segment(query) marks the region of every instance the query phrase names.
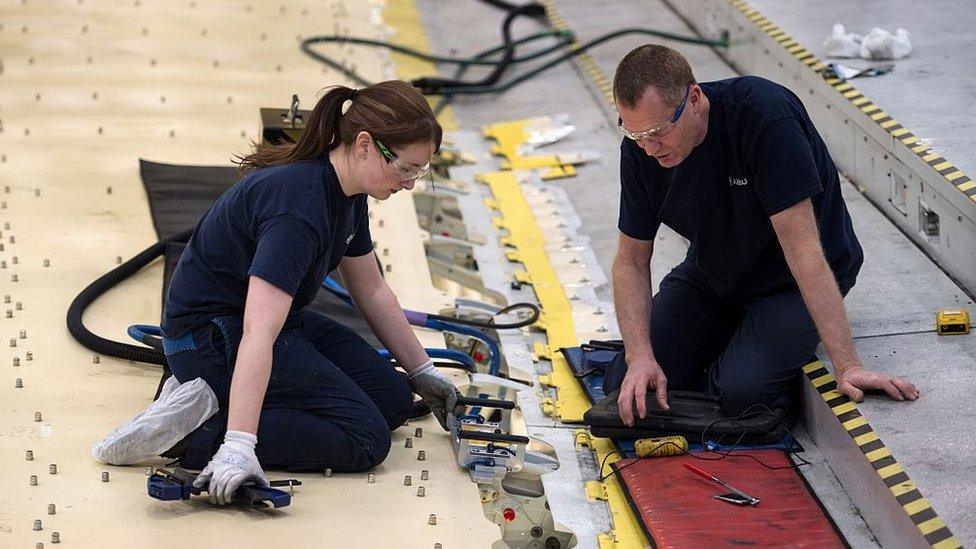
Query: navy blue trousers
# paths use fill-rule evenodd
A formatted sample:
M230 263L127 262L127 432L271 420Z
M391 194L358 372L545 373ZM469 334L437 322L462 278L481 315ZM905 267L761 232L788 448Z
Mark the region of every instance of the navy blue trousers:
M381 463L390 452L391 431L404 423L410 414L414 397L404 378L365 341L351 330L315 312L303 311L299 319L289 319L274 345L272 371L259 422L256 455L264 468L292 471L320 471L328 467L337 472L364 471ZM242 332L242 316L223 316L177 340L168 341L167 359L173 373L181 383L201 376L217 395L220 411L189 435L181 466L193 469L203 468L222 443L226 428L231 379Z
M662 282L658 293L653 297L650 333L654 355L667 377L669 390L707 391L719 399L725 413L734 417L756 403L777 408L791 405L801 376L802 366L810 362L819 343L819 334L797 288L735 303L720 297L711 290L693 265L683 262L669 273ZM604 390L608 393L619 388L627 371L622 352L607 368L604 379ZM844 296L854 284L852 280L839 283Z

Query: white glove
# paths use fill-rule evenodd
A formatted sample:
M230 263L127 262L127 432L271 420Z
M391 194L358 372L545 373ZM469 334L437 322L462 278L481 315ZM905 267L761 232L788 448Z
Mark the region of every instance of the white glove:
M447 431L447 412L454 414L459 413L457 402L460 395L453 383L435 368L432 359L428 361L419 367L412 370L408 373L408 382L412 390L426 402L442 427Z
M235 491L249 479L259 486L269 486L269 482L260 465L254 451L257 441L256 435L240 431L231 430L226 432L224 442L208 464L192 483L194 488L201 489L209 483L209 497L212 503L223 505L231 502Z

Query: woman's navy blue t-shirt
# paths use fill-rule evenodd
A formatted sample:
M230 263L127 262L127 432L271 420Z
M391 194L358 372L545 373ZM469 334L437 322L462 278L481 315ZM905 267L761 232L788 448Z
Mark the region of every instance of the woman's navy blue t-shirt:
M691 242L687 260L696 267L704 282L721 297L742 298L772 293L795 285L769 217L810 197L825 254L838 281L852 283L864 258L840 190L838 173L824 143L799 99L784 86L758 77L741 77L699 84L710 103L707 136L678 167L664 168L630 139L625 138L621 146L620 176L622 188L618 229L634 239L653 240L662 222Z
M211 207L197 225L175 270L165 302L162 331L169 338L179 337L219 315L243 315L249 276L257 276L293 296L290 317L312 302L322 281L338 264L343 256L361 256L373 250L368 223L366 195L344 196L331 161L323 158L252 170L225 192Z

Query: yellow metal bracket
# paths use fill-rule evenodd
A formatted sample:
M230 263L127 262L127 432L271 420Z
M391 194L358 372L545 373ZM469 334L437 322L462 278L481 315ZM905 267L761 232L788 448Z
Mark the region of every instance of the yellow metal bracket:
M540 359L547 360L551 360L551 351L548 345L542 342L536 342L533 346L533 353Z
M599 481L588 481L585 485L586 492L588 499L606 501L608 500L608 495L605 484Z

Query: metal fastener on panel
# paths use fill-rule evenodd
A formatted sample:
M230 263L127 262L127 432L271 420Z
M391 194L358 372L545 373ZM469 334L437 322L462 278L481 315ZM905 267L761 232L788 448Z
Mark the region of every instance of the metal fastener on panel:
M423 450L419 450L417 459L419 460L417 461L425 461L426 457L425 451Z
M52 532L51 539L52 544L56 544L60 543L60 537L59 532Z
M407 438L405 441L405 448L411 448L413 447L413 443L411 438Z
M33 486L37 486L38 484L38 479L37 475L30 475L29 480L30 485Z
M20 358L18 357L13 357L13 366L15 367L19 367L20 365Z
M431 514L429 515L428 524L431 525L436 525L437 523L435 514Z
M417 493L417 497L425 497L425 487L423 486L419 486L418 489Z
M93 364L99 364L100 362L100 356L96 354L97 355L93 355L93 359L92 360Z
M428 470L422 470L421 473L421 480L428 480L429 476Z
M10 338L10 347L15 347L17 346L17 342L16 338Z
M34 414L34 421L37 422L41 422L42 420L42 414L40 411L36 411Z
M26 361L32 361L33 359L33 354L31 351L27 351L26 354Z
M371 484L375 483L375 474L373 473L369 473L367 479L367 483Z
M326 468L323 473L326 478L329 478L333 476L333 473L331 468Z
M19 333L19 338L22 339L26 339L27 337L27 331L25 330L20 330Z
M412 484L412 479L410 475L406 475L404 479L404 485L407 486L411 486Z
M423 430L421 427L417 427L415 430L415 438L422 438L423 434Z
M147 466L146 469L146 476L150 476L153 474L153 470L152 466Z
M15 310L19 311L23 310L23 306L22 302L19 302L19 301L15 303Z
M27 462L28 461L33 461L34 459L33 451L31 450L26 450L25 457Z
M104 482L109 482L110 479L109 472L105 471L104 470L101 474L101 481Z
M16 378L15 381L15 388L23 388L23 382L21 378Z
M48 511L48 515L55 515L56 513L56 508L55 504L51 503L47 506Z
M49 467L49 474L53 475L57 474L57 465L55 464L50 464Z
M34 531L38 531L42 530L42 521L39 519L35 519L33 523L33 529Z

